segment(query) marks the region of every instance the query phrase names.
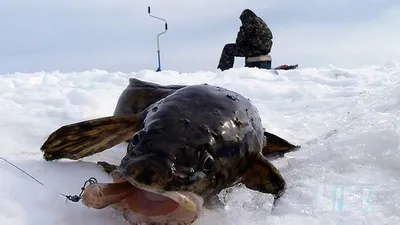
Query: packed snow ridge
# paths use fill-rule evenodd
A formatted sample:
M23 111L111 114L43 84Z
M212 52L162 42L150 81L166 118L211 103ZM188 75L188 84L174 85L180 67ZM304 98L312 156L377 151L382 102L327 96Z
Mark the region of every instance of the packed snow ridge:
M105 152L78 161L44 162L39 148L49 134L61 126L83 120L112 115L118 98L131 77L166 85L175 84L197 84L206 83L221 86L238 92L251 100L258 109L266 129L296 144L302 145L302 149L272 162L278 167L288 183L288 189L275 209L271 211L272 197L242 188L237 188L227 195L220 194L227 205L224 211L207 211L195 224L233 224L238 225L263 224L303 224L307 225L348 224L400 224L400 152L399 147L400 121L400 68L397 62L382 66L372 66L355 69L346 69L333 67L321 68L307 68L289 71L279 71L279 76L264 70L241 68L220 72L179 73L175 71L156 72L147 70L131 73L112 73L100 70L68 73L52 72L42 72L30 74L17 73L0 76L0 140L1 146L0 155L28 172L45 185L39 184L12 166L0 159L0 225L24 225L31 224L52 225L56 224L93 225L106 224L111 225L126 224L119 212L112 209L95 210L87 208L80 203L66 202L61 193L74 195L79 194L82 184L90 177L96 177L100 183L111 180L94 163L102 159L117 164L124 154L125 145L121 144Z

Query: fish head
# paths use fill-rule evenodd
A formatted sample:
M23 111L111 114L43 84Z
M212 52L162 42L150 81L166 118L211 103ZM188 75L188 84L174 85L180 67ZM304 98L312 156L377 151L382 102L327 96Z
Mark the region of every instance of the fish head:
M219 161L213 154L213 139L212 135L199 129L185 129L186 133L181 129L179 123L185 123L185 121L172 122L168 124L169 129L160 129L161 123L164 125L169 122L163 121L157 121L155 126L149 126L135 134L132 138L128 146L126 155L122 160L119 168L123 177L137 187L161 193L174 191L177 192L190 192L202 197L213 190L213 186L215 183L215 176Z

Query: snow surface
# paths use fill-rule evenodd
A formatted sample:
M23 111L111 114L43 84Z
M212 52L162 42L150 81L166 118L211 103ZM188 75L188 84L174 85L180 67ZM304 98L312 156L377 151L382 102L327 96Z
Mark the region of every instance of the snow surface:
M225 211L207 211L196 224L304 224L308 225L325 224L400 224L400 154L399 150L400 88L400 66L394 62L383 66L372 66L358 69L326 68L307 68L291 71L281 71L279 75L255 69L241 68L223 72L200 72L187 74L170 71L157 72L143 71L128 74L114 73L98 70L71 73L43 72L32 74L9 74L0 76L0 140L1 146L0 155L26 170L45 185L41 185L0 159L0 225L29 225L80 224L90 225L109 224L127 224L119 213L112 209L95 210L87 208L80 203L67 202L59 193L78 195L81 187L89 177L95 177L101 182L111 180L93 163L101 159L118 163L124 153L125 145L121 144L109 150L77 162L71 161L44 162L39 148L51 132L63 125L88 119L111 115L121 92L128 83L128 78L133 77L162 84L193 84L206 83L219 85L236 91L249 98L258 108L266 129L296 144L302 144L301 150L272 162L280 169L288 184L288 189L275 209L271 211L272 197L237 187L223 198L228 203Z

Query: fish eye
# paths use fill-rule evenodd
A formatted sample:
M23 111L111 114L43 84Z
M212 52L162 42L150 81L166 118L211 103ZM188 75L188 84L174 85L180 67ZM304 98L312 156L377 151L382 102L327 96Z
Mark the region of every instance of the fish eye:
M203 169L204 171L208 171L212 169L214 165L214 160L212 156L209 155L204 159L203 164Z
M138 133L135 133L129 142L129 143L127 147L127 151L129 152L133 151L133 149L137 146L141 139L141 137L140 132L136 132Z
M131 144L131 145L135 146L139 143L141 136L140 138L140 133L135 133L130 142Z

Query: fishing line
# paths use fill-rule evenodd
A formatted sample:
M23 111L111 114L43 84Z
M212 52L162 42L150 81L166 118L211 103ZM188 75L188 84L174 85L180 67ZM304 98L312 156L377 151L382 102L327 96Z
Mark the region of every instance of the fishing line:
M97 179L93 177L92 177L87 180L86 180L84 184L81 188L81 191L79 195L66 195L61 193L59 194L67 198L65 199L74 202L79 202L81 199L81 197L88 184L93 184L97 183ZM39 184L43 186L45 186L43 183L27 172L11 162L4 158L0 156L0 159L17 169L24 173L26 175Z

